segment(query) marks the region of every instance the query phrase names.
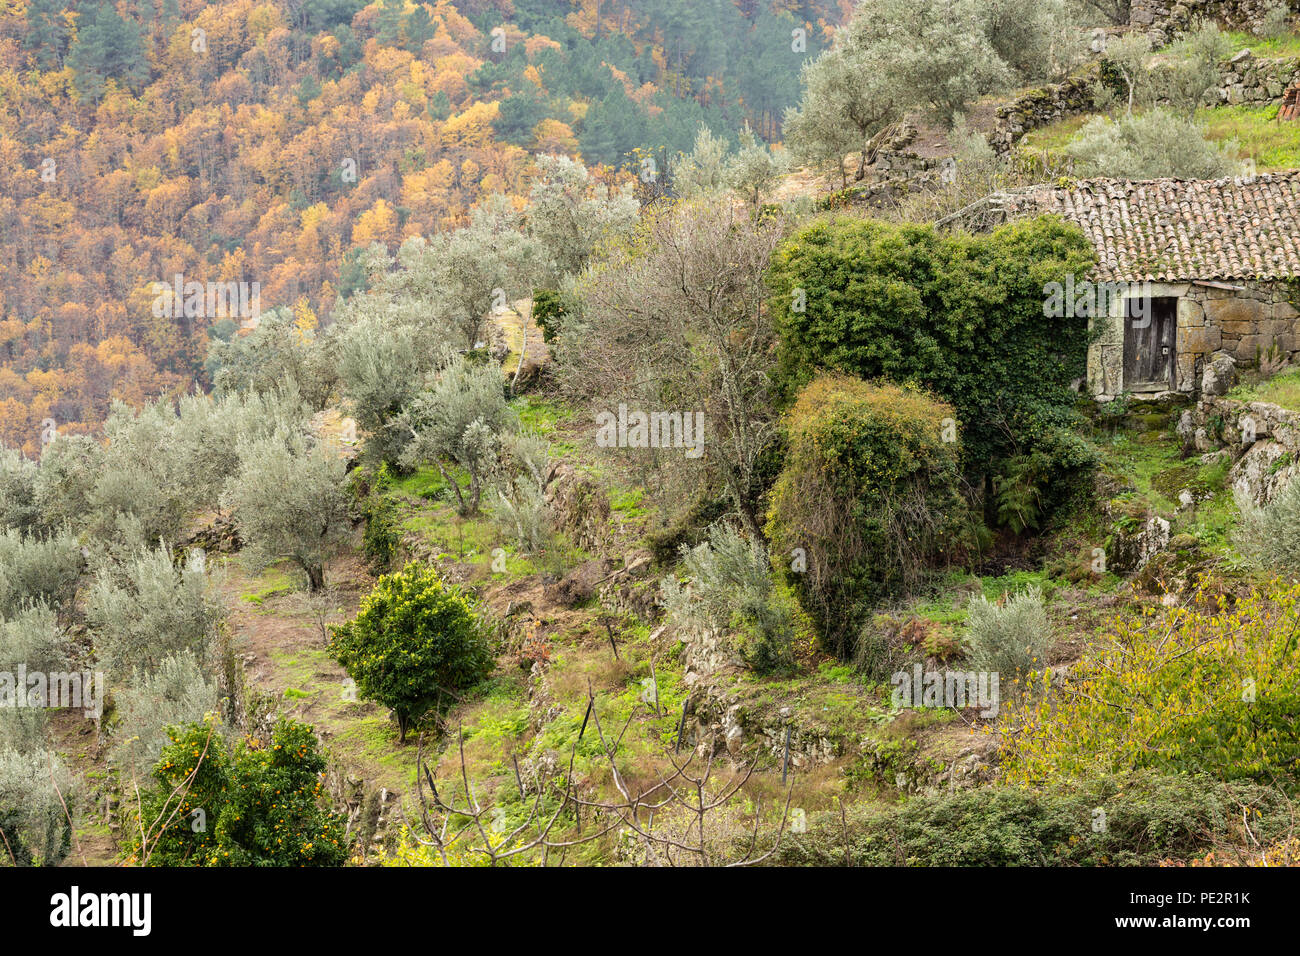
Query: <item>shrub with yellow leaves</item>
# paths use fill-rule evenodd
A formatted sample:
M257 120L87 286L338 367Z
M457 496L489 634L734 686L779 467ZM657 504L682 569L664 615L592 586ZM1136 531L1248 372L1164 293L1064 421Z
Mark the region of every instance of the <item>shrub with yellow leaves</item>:
M1184 606L1144 609L1141 615L1117 622L1101 641L1093 645L1062 683L1052 686L1050 670L1034 674L1024 703L1008 713L1000 730L1003 769L1009 783L1036 784L1063 777L1085 777L1147 767L1166 773L1203 772L1222 779L1294 777L1300 769L1300 738L1295 717L1300 713L1300 584L1273 583L1233 603L1224 595L1211 598L1202 586Z

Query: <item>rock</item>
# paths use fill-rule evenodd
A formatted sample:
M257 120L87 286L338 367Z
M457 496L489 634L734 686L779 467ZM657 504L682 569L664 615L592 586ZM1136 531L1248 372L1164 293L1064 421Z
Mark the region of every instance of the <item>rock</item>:
M1165 519L1154 515L1146 523L1141 530L1133 534L1118 532L1112 538L1107 556L1107 567L1117 573L1127 573L1140 570L1157 553L1168 545L1170 538L1170 523Z
M1300 469L1294 458L1279 442L1266 440L1256 442L1237 462L1229 472L1228 479L1234 490L1246 496L1257 505L1262 506L1272 500L1292 479Z
M1221 351L1213 352L1209 362L1205 365L1201 382L1201 399L1223 396L1236 385L1236 361L1229 353ZM1180 433L1183 425L1180 421Z
M592 559L575 568L567 574L557 583L546 588L546 596L550 601L565 607L573 607L591 598L595 592L597 586L610 572L613 562L607 559Z
M624 572L632 576L637 576L649 569L653 560L653 556L649 551L639 550L628 553L624 559Z

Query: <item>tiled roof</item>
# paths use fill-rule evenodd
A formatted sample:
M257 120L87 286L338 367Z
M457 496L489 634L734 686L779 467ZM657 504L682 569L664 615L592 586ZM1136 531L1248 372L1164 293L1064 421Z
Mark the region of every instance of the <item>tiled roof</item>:
M1267 279L1300 276L1300 170L1243 178L1202 181L1163 179L1140 182L1105 179L1082 180L1067 188L1036 187L1019 196L1020 213L1056 213L1081 227L1095 247L1099 261L1096 279L1116 281L1180 281L1200 279Z

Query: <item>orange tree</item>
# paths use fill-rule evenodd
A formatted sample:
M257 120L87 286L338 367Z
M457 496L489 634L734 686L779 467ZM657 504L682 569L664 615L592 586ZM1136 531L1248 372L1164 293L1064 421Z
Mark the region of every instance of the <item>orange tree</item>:
M331 651L356 682L358 692L394 710L402 743L410 724L429 710L441 698L449 703L458 692L471 686L490 674L495 662L483 629L468 600L457 589L445 587L434 570L411 562L400 572L381 576L372 592L363 601L356 619L333 629Z
M321 807L325 762L311 726L281 717L268 742L246 736L229 748L212 723L168 727L169 744L164 748L152 774L158 785L142 795L130 850L130 862L159 866L338 866L346 862L348 845L342 815Z

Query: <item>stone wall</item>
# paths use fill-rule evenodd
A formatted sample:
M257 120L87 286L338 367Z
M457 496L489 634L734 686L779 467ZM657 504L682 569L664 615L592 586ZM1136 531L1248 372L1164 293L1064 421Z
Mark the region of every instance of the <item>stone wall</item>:
M1206 96L1207 105L1267 104L1280 100L1288 87L1300 78L1300 57L1257 57L1248 49L1241 51L1224 64L1218 88Z
M1150 283L1149 294L1156 297L1173 296L1178 298L1175 391L1188 394L1197 393L1207 357L1221 349L1241 364L1252 364L1275 346L1281 357L1292 360L1300 356L1300 315L1288 299L1289 291L1283 282L1240 282L1209 285L1194 283ZM1124 304L1117 298L1108 317L1099 320L1103 326L1101 337L1090 347L1088 367L1089 391L1100 401L1110 401L1127 390L1123 381Z
M1259 505L1269 503L1300 471L1300 414L1266 402L1246 402L1217 396L1205 398L1182 415L1177 429L1187 453L1200 453L1204 462L1227 455L1234 461L1227 477L1230 486Z
M927 158L907 150L880 149L872 166L867 167L865 180L822 201L823 208L833 208L838 205L862 205L875 209L892 207L907 195L920 191L932 191L938 188L951 162L950 158Z
M1203 19L1210 19L1228 28L1254 32L1264 21L1265 16L1277 0L1131 0L1129 24L1147 33L1155 46L1162 46L1177 39ZM1300 1L1290 0L1289 5L1293 12L1300 10Z
M1061 82L1019 94L1010 104L998 107L996 125L988 137L989 144L998 155L1005 154L1027 133L1066 117L1092 111L1095 105L1094 86L1099 77L1099 65L1093 63Z

